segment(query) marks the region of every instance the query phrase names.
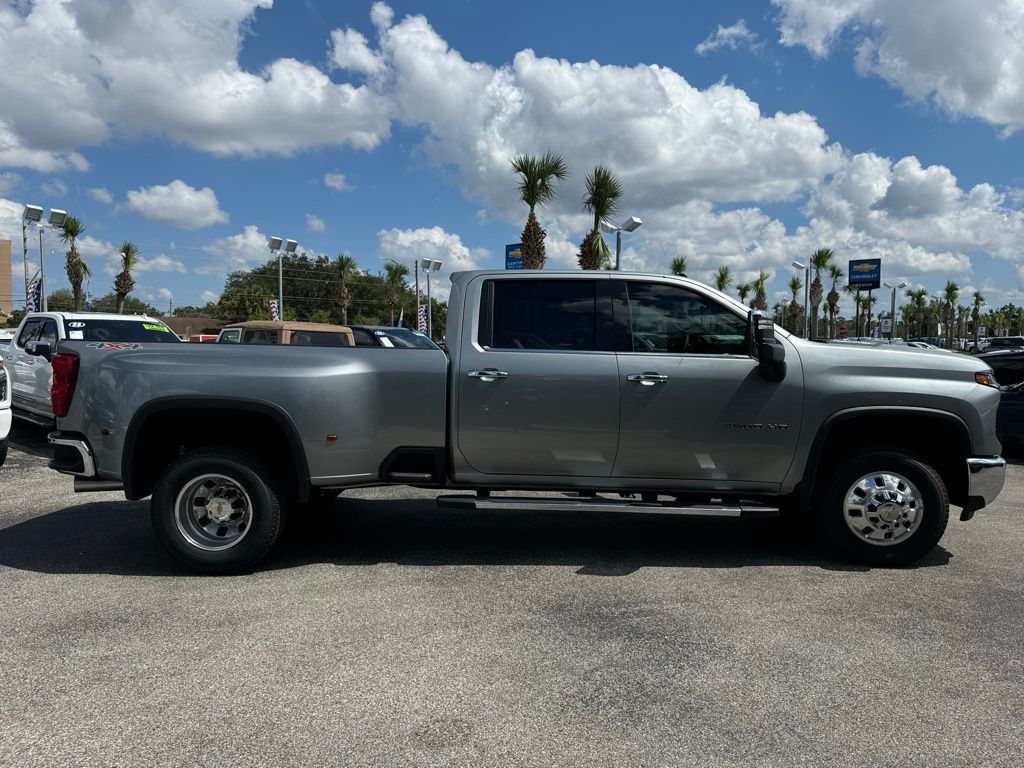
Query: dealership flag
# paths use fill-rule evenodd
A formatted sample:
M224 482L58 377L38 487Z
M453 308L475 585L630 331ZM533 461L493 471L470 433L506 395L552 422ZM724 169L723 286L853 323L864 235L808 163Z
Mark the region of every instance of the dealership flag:
M29 284L27 291L25 308L26 312L35 312L41 310L42 302L42 281L39 271Z
M281 320L280 314L279 301L276 299L269 299L269 306L272 320L277 321Z
M427 305L420 305L418 309L418 331L425 333L427 330Z

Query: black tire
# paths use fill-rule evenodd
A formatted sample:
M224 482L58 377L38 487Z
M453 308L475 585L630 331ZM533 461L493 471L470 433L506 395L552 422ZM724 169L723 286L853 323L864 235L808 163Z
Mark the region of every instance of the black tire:
M8 451L8 441L5 437L5 439L0 440L0 467L4 464L7 457Z
M157 482L151 502L151 521L157 537L164 549L177 561L195 572L207 574L226 574L247 572L269 553L281 536L285 519L282 503L283 496L276 476L259 459L239 450L228 448L204 448L188 452L169 465ZM184 531L190 529L187 522L179 524L178 499L200 476L214 474L232 481L244 491L251 508L245 533L236 535L239 541L225 549L209 550L191 540Z
M844 463L832 475L824 491L821 510L824 531L829 544L844 558L860 564L895 567L912 564L930 552L940 540L948 523L949 505L947 490L940 476L932 467L913 457L895 450L866 452ZM847 523L848 516L855 526L859 522L854 505L847 505L847 494L860 479L872 473L890 473L908 480L917 491L920 498L919 523L904 540L883 545L864 540L868 536L883 536L890 532L903 536L906 529L880 518L871 517L864 522L864 533L857 535Z

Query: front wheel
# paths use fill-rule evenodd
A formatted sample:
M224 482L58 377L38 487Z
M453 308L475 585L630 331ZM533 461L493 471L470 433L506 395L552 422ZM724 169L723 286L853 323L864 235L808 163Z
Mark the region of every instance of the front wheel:
M7 457L8 451L8 441L5 437L5 439L0 440L0 467L4 464Z
M274 475L257 459L243 452L226 448L205 448L187 452L168 467L158 481L151 501L151 521L158 539L170 555L190 569L200 573L217 574L237 573L249 570L273 548L281 534L284 518L281 502L282 496Z
M839 467L830 480L823 495L822 514L825 533L832 546L848 559L869 565L900 566L915 562L932 550L943 535L948 521L948 495L943 481L931 466L903 453L892 451L864 453Z

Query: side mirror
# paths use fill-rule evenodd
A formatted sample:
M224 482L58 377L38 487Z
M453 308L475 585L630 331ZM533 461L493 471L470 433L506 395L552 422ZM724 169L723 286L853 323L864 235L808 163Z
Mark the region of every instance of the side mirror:
M50 360L52 356L52 346L49 342L31 341L26 344L26 353L32 356L38 356Z
M781 342L775 337L774 324L771 318L764 310L750 310L748 317L748 336L753 347L752 353L759 363L759 372L764 379L771 382L777 382L782 380L786 375L785 349Z

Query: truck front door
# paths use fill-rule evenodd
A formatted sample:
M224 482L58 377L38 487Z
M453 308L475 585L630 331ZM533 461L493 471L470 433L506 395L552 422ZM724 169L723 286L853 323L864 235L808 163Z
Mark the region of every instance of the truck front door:
M800 428L803 386L799 361L793 353L783 382L767 382L758 372L758 362L750 356L746 333L746 318L716 299L682 285L641 279L613 280L613 303L622 392L620 443L614 476L624 478L663 478L670 481L680 480L694 488L772 490L782 482L794 457Z
M454 430L456 448L475 472L491 475L518 475L604 478L610 475L615 461L619 421L619 374L611 337L610 280L605 277L582 279L482 276L472 283L466 305L472 305L479 296L479 316L465 323L459 353Z

